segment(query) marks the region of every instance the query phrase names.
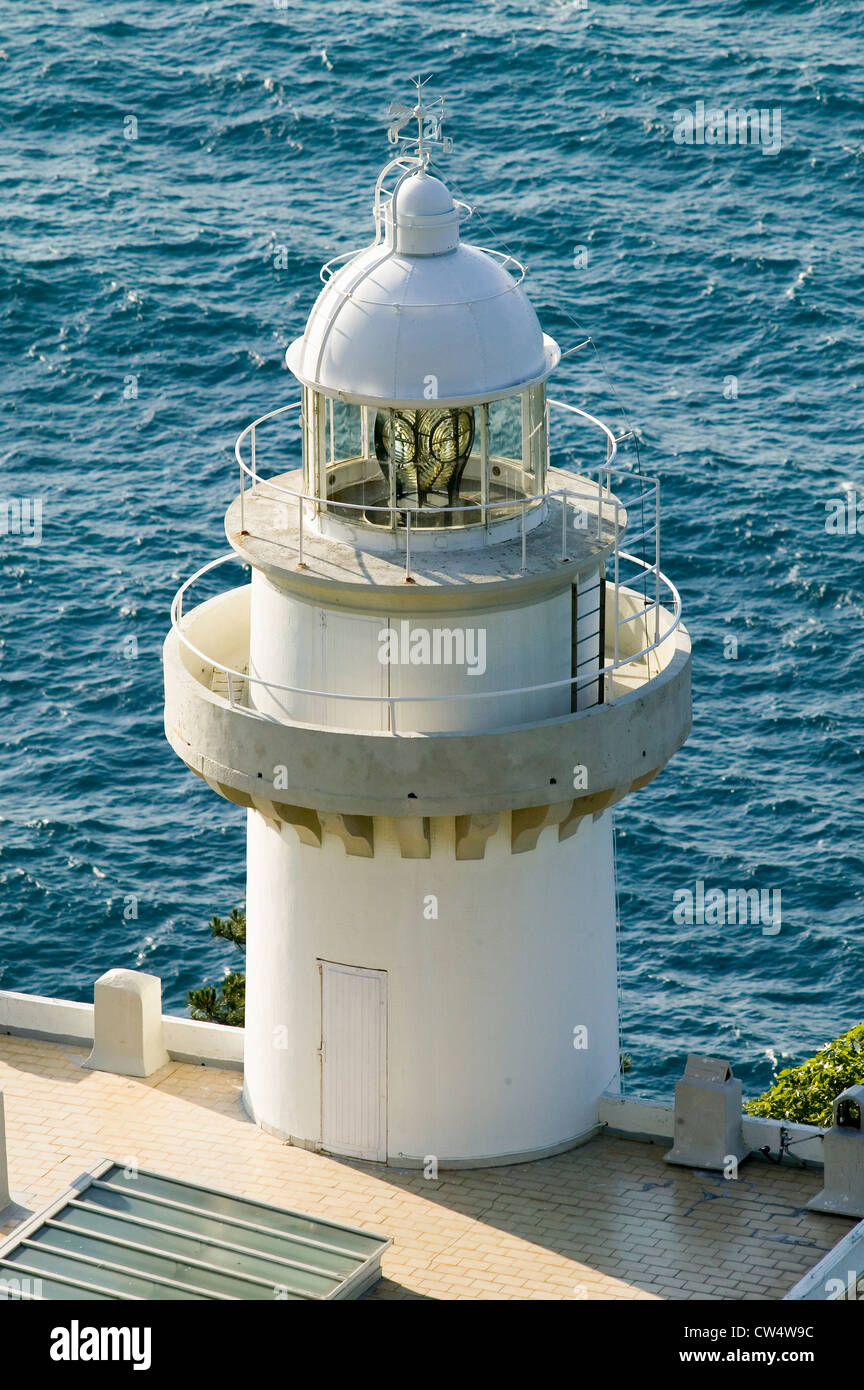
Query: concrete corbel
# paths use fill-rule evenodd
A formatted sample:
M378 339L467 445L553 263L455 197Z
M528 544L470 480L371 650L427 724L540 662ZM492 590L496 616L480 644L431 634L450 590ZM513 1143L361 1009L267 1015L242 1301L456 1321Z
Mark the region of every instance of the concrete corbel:
M249 793L232 787L228 784L203 771L201 775L209 787L219 795L230 802L248 809L252 803Z
M577 798L573 801L566 816L559 825L559 841L563 841L577 832L580 821L590 815L596 821L611 806L624 797L632 787L629 783L623 786L608 789Z
M359 857L374 857L374 822L371 816L337 814L333 813L322 813L320 817L323 830L334 833L342 840L347 854Z
M632 782L629 790L632 792L640 790L652 782L660 772L661 768L656 768L637 778Z
M415 859L423 859L431 857L430 821L428 817L396 817L395 822L395 830L402 858Z
M274 802L270 799L256 794L250 794L252 808L265 818L273 823L278 827L280 818L277 814Z
M457 860L482 860L485 855L486 842L494 835L499 826L501 818L500 813L487 814L460 815L455 817L455 856Z
M535 849L541 832L548 826L561 824L571 812L572 801L562 802L514 810L511 817L511 853L521 853Z
M311 809L274 801L269 803L272 807L273 817L278 823L290 826L296 833L301 843L312 847L321 848L323 836L322 824L318 813Z
M572 803L567 815L559 824L558 837L560 843L574 835L585 818L586 814L583 804L583 799L575 799Z
M616 787L605 793L602 802L592 812L593 818L596 822L605 811L625 797L631 789L631 784L628 783L622 786Z

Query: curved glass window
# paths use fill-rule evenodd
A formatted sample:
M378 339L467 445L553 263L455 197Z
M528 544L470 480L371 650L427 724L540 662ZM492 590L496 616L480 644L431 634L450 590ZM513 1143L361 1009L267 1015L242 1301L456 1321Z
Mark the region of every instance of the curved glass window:
M345 519L390 527L405 525L405 514L410 512L412 527L491 525L544 493L548 445L545 391L543 384L492 402L450 407L431 404L416 409L349 404L307 389L304 394L304 462L306 491L319 499L322 508Z

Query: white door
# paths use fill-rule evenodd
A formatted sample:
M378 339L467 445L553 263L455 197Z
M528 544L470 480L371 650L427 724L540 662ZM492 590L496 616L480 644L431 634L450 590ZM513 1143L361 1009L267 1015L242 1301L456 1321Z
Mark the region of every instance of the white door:
M387 976L384 972L321 961L322 1001L322 1147L332 1153L379 1161L386 1161Z

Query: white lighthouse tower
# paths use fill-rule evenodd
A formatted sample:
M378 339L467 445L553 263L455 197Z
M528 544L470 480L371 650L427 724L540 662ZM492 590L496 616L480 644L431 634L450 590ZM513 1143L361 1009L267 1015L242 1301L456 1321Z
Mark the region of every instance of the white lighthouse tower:
M417 100L418 138L401 139L399 107L393 127L401 151L377 179L373 243L323 269L324 287L287 359L303 397L255 421L237 441L242 485L225 518L230 553L204 566L178 593L165 649L166 733L178 755L218 793L248 810L245 1105L257 1124L293 1143L396 1165L478 1165L549 1155L591 1136L601 1093L617 1090L619 1067L612 805L651 780L685 739L690 726L689 648L676 591L660 572L658 490L655 482L616 467L614 435L581 407L547 400L547 380L560 361L559 347L542 332L514 259L462 239L467 210L430 171L429 155L441 122ZM581 453L596 435L597 467L551 467L549 449L578 429ZM251 581L198 601L201 585L238 558L251 568ZM641 558L621 548L632 496L649 546Z

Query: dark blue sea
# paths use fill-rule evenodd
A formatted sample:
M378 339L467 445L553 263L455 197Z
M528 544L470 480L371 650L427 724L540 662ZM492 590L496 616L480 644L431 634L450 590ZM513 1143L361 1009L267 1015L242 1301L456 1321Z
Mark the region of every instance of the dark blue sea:
M222 515L235 490L232 443L245 422L295 396L281 357L303 327L323 260L370 239L373 180L387 156L386 110L419 68L447 98L454 149L442 163L455 191L477 205L476 240L513 249L530 267L526 285L545 326L567 349L590 335L597 347L573 354L555 382L557 393L635 432L623 461L663 480L665 569L680 587L694 647L694 734L658 781L617 810L623 1025L632 1092L667 1095L689 1049L729 1056L750 1094L864 1016L864 731L861 714L863 534L826 531L826 508L837 498L864 505L864 232L864 12L854 3L760 3L442 3L242 0L0 4L2 468L0 498L42 500L41 544L11 531L0 537L0 980L3 988L87 999L100 972L121 965L159 973L169 1010L184 1012L186 991L237 964L232 947L211 940L206 920L244 897L244 813L215 796L174 757L163 737L160 653L173 593L186 575L225 549ZM672 895L699 883L782 892L782 926L675 924ZM781 148L676 143L674 113L697 104L781 111Z

